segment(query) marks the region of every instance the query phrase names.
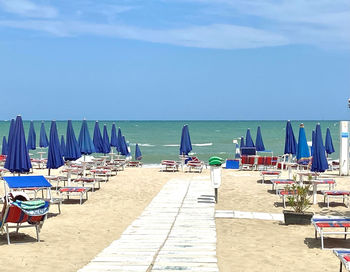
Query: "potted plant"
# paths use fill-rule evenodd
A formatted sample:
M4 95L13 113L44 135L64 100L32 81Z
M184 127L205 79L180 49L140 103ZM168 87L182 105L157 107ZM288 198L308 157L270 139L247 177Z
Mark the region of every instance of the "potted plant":
M299 224L303 225L306 224L310 224L313 213L311 212L306 212L307 209L310 208L311 204L309 193L310 185L294 184L291 186L286 186L286 190L290 192L290 196L288 196L288 202L293 210L285 210L283 211L285 222L285 224Z

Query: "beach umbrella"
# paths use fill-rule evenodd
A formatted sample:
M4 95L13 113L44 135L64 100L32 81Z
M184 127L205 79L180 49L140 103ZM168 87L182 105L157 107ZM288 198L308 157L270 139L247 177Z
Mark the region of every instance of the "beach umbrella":
M30 123L29 134L28 132L27 146L28 150L35 150L36 148L36 135L34 127L34 124L32 120Z
M296 142L292 127L292 126L290 122L291 121L287 121L286 129L285 142L284 154L290 154L295 155L296 153Z
M115 123L113 123L111 133L110 145L113 147L117 147L118 143L118 140L116 131L116 127Z
M327 128L325 144L325 148L328 155L331 154L335 152L332 139L331 135L330 130L331 129Z
M250 130L248 127L246 134L246 140L245 147L255 147L251 136Z
M8 153L8 145L6 139L6 138L7 137L3 136L2 146L2 150L1 154L3 155L7 155Z
M65 136L61 135L61 141L60 143L61 153L64 158L66 151L66 147L64 137Z
M65 156L64 156L66 161L73 161L79 159L81 156L80 148L76 139L71 120L68 120L67 130L66 135L66 147Z
M256 138L256 143L255 141L256 147L256 151L265 151L265 149L262 137L260 126L258 126Z
M119 153L122 153L123 145L123 136L120 128L118 128L118 131L117 144L116 148Z
M314 145L312 164L311 171L316 172L324 172L327 168L328 170L328 163L327 161L325 148L323 144L323 141L322 137L320 124L317 124L315 134L315 141L313 147Z
M136 144L135 149L135 159L137 160L141 160L142 158L142 154L138 144Z
M78 140L78 144L81 152L83 155L89 155L95 152L95 148L94 144L91 139L89 132L88 126L87 125L87 121L84 119L82 123L82 124Z
M122 146L121 155L123 155L127 157L130 155L130 154L127 143L126 144L125 136L122 136Z
M102 141L103 143L102 148L103 146L103 151L102 153L106 154L110 153L111 149L111 144L110 146L109 138L107 130L107 127L105 123L103 131L103 136Z
M311 152L311 156L313 156L314 145L315 141L315 130L312 130L312 139Z
M241 137L240 144L240 148L245 147L244 137Z
M23 124L21 116L17 116L16 120L11 137L11 145L9 146L8 153L5 164L5 168L12 172L21 173L25 173L29 172L32 167L26 144L25 134L24 131Z
M15 124L15 120L13 119L11 119L9 130L7 141L8 140L7 144L8 142L8 146L11 146L12 135L14 130Z
M50 175L50 168L51 169L56 169L64 165L64 161L62 157L61 149L57 131L56 122L52 120L51 124L50 133L50 139L48 149L48 153L47 164L46 168L49 169L48 171L48 175Z
M42 122L41 125L40 133L39 146L42 148L48 147L48 145L49 145L47 136L44 124L44 122Z
M93 142L95 147L95 151L98 153L103 153L103 141L100 130L98 121L96 121L95 124L93 138Z
M305 133L304 124L300 124L298 142L297 149L297 153L296 155L298 164L306 165L309 163L310 159L310 155L309 148L307 144L306 134Z
M180 155L188 155L188 154L192 149L191 141L189 132L188 125L184 125L182 129L182 132L180 146Z

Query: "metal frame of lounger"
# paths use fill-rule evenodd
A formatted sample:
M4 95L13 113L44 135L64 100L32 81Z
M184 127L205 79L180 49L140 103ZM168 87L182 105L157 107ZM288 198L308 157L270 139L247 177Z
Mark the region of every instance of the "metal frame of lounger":
M347 271L350 271L350 262L344 258L346 255L350 256L350 250L346 249L334 249L333 252L338 258L340 261L340 266L339 271L342 272L343 264Z
M344 239L346 240L347 234L350 234L348 230L350 226L350 218L312 218L312 220L311 221L315 228L315 239L319 239L317 237L317 233L319 233L321 240L321 249L325 249L324 246L324 235L329 235L327 234L334 235L344 235ZM323 229L326 228L344 228L345 231L340 231L334 232L336 231L331 231L325 232ZM320 223L327 224L329 225L327 226L319 226Z
M342 198L343 200L343 204L347 207L349 207L349 201L350 191L334 191L329 190L325 191L322 191L322 193L324 197L324 203L325 205L327 199L327 206L329 209L329 204L330 200L328 199L333 198Z
M276 194L278 194L278 190L277 186L279 185L283 186L283 190L286 186L294 184L295 182L294 180L288 179L272 179L270 180L272 184L272 190L275 190Z
M178 171L178 163L174 161L164 160L161 162L162 170L163 171L168 171L172 170L173 172Z
M201 173L203 168L203 163L201 161L195 162L193 162L189 161L186 165L188 169L188 172L192 172L192 170L194 170L198 172L199 173Z
M88 192L92 189L89 187L63 187L59 189L60 195L61 196L66 195L66 196L68 200L70 196L78 195L80 198L80 205L82 205L83 196L85 193L85 199L88 200ZM75 190L84 189L81 191L75 191ZM74 191L65 191L67 190L72 190Z
M265 182L265 179L268 177L280 178L278 177L281 175L281 171L262 171L261 170L260 174L262 177L262 184L266 183ZM263 173L265 172L265 174ZM272 174L273 173L275 174Z

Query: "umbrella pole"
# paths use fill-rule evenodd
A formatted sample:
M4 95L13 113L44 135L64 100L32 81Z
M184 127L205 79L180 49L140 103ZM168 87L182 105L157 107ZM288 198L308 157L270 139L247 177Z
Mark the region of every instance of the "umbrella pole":
M48 170L48 174L50 177L50 172L51 168L49 168Z

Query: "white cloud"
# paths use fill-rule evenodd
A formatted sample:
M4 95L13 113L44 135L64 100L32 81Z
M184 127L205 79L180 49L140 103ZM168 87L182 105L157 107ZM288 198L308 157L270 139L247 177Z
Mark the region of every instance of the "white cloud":
M54 8L54 7L42 5L38 5L28 0L0 0L0 7L6 12L26 17L39 18L53 18L57 17L58 13L57 9Z
M36 30L47 32L59 36L95 35L137 40L158 43L170 44L175 45L191 47L225 49L254 48L261 47L276 46L288 44L288 40L281 35L257 29L232 25L216 24L204 26L194 26L178 29L168 29L162 30L150 29L121 25L99 24L86 23L77 21L73 22L47 21L44 20L40 21L32 20L34 21L0 21L0 26L4 26L16 28Z

